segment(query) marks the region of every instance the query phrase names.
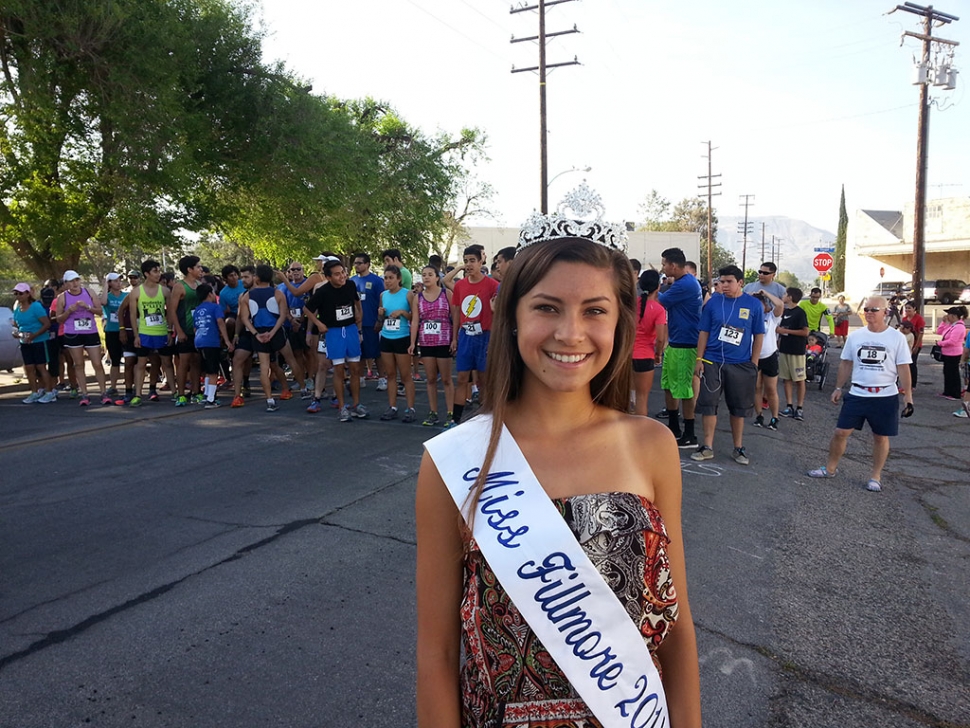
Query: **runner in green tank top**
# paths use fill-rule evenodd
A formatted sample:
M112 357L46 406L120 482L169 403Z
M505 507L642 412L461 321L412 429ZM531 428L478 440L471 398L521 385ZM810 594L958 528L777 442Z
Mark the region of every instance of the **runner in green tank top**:
M193 311L198 304L196 289L204 272L198 256L190 255L180 258L178 266L184 277L181 285L175 285L172 292L169 308L169 322L175 333L178 356L176 386L173 392L176 396L176 406L186 406L190 401L185 395L185 385L188 380L192 401L200 404L204 401L200 386L201 366L200 357L194 345Z
M149 296L144 283L138 287L137 305L138 315L138 334L152 336L168 336L168 330L166 319L166 302L161 286L156 284L154 296Z

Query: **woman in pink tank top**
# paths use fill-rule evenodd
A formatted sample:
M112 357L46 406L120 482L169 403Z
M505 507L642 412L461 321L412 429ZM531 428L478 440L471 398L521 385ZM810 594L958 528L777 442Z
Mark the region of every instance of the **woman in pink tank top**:
M421 273L424 290L412 298L412 317L410 354L414 356L418 343L426 376L430 411L426 419L421 423L425 426L434 426L442 423L438 413L437 379L440 372L447 408L443 424L446 429L453 426L454 388L451 372L452 354L451 348L452 332L451 309L446 291L440 286L438 272L433 266L425 266Z
M100 388L102 405L109 405L113 403L106 391L106 380L102 360L101 338L96 322L102 311L100 303L82 286L79 274L71 269L64 273L64 283L68 288L56 298L57 314L56 319L58 323L63 325L63 346L71 357L81 395L80 406L87 406L91 403L87 390L85 367L85 354L90 361Z

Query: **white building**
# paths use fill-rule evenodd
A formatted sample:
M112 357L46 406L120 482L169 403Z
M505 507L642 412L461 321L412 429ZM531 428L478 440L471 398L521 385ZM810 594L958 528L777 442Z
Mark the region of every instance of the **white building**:
M845 287L850 300L859 300L881 282L911 282L913 266L913 203L909 203L902 211L858 210L849 222L847 235ZM924 280L946 278L970 280L970 197L959 197L927 201L924 234L926 250Z

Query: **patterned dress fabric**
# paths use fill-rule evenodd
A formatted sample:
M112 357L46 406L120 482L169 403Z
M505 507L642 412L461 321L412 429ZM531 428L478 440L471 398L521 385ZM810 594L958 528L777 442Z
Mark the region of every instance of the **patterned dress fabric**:
M473 541L464 563L464 591L461 609L462 631L462 662L460 676L462 696L462 723L465 728L496 728L518 726L533 728L602 728L512 602ZM668 540L660 513L648 500L632 493L609 492L576 496L553 501L585 552L638 627L659 671L655 651L677 620L677 599L670 573L666 547Z

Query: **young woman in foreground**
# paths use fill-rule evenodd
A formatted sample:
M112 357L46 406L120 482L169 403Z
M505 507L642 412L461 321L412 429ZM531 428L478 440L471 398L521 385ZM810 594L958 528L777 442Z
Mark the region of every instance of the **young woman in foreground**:
M417 485L418 724L422 728L484 727L525 724L534 727L641 725L695 728L701 725L696 638L688 604L681 526L681 475L678 450L669 429L651 419L627 415L636 305L631 269L624 253L588 239L561 237L523 244L501 286L491 340L484 411L492 417L483 445L469 445L465 468L495 474L496 446L504 425L579 546L631 620L643 659L618 669L607 651L598 669L607 706L598 719L534 632L541 617L527 623L505 588L497 576L468 530L435 459L425 453ZM519 512L504 504L509 527L482 504L497 504L494 479L486 485L480 473L464 505L476 514L472 524L479 541L496 532L510 543ZM620 694L621 710L610 707L621 687L612 680L622 668L629 676L647 672L651 658L661 672L669 718L653 712L652 694ZM554 626L576 625L573 635L586 635L591 641L571 644L583 671L596 666L586 660L599 638L574 619ZM565 570L530 581L537 588L562 589L572 583ZM467 451L455 437L476 426L476 418L428 442L429 453L437 440ZM572 602L593 620L603 602ZM566 617L547 601L548 621ZM527 560L520 569L537 573L537 562ZM559 540L549 548L564 550Z

